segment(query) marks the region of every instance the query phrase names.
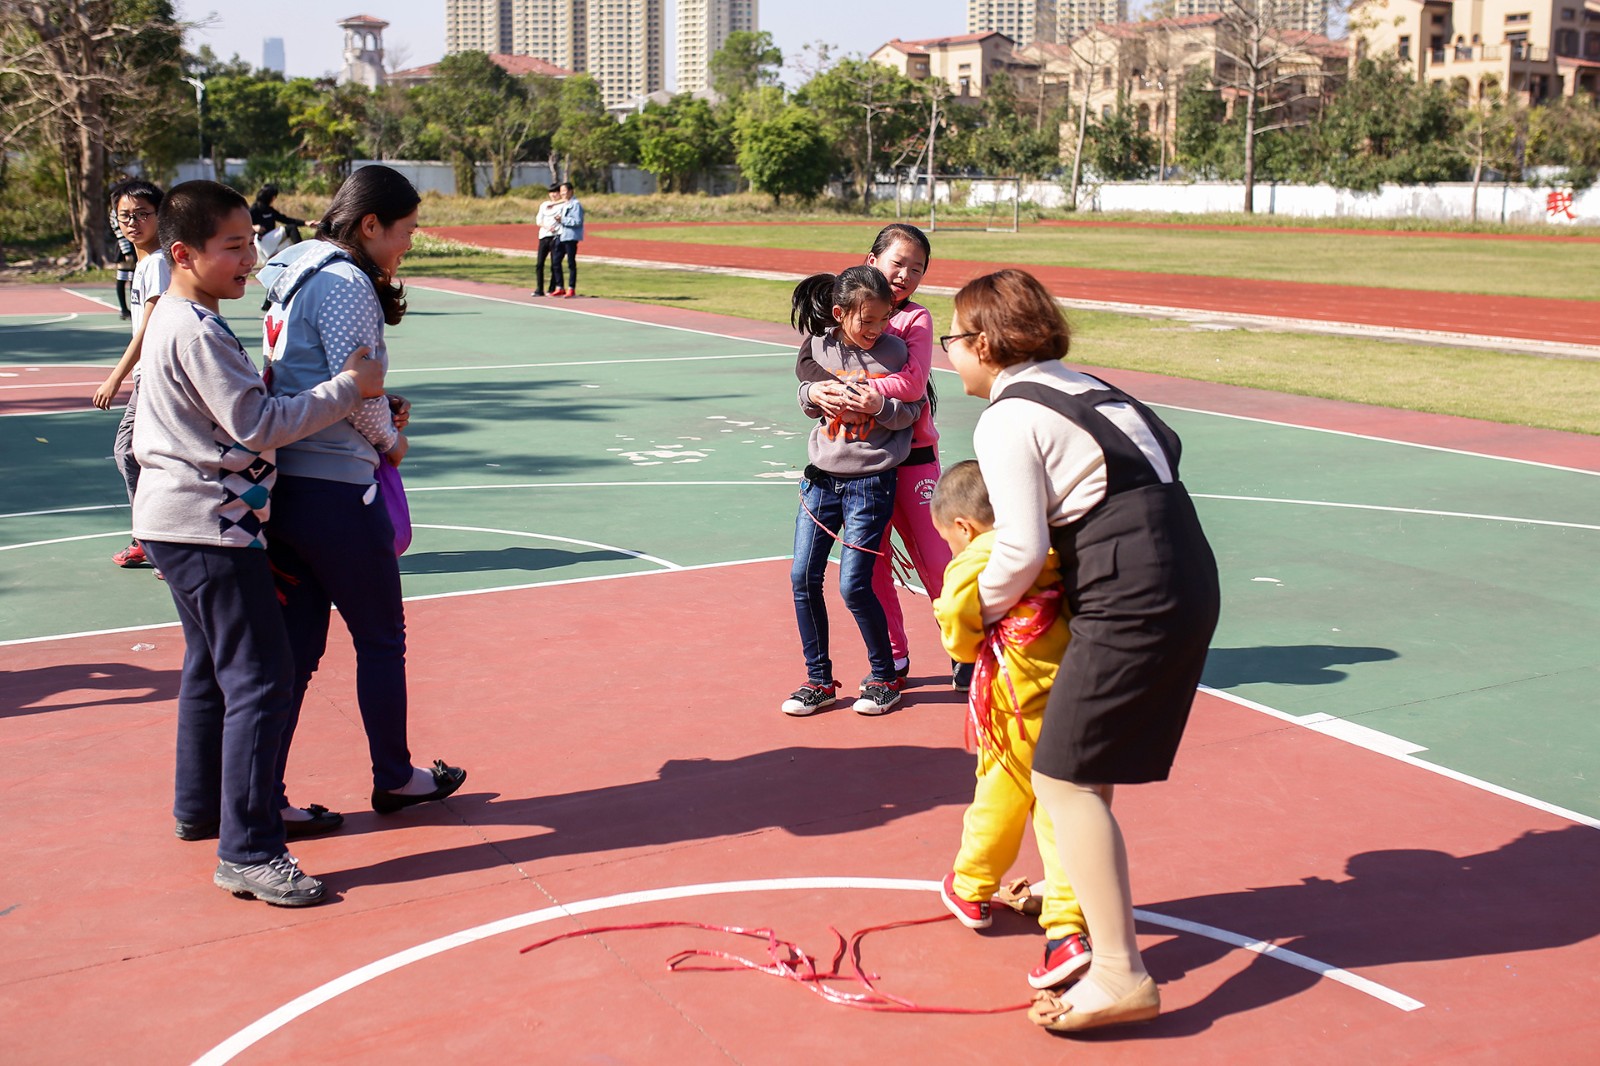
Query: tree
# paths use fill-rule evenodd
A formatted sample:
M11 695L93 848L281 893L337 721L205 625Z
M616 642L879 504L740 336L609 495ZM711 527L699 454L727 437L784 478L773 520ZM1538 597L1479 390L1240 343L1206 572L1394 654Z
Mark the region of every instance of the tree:
M1010 77L1002 71L989 80L978 107L978 120L967 133L967 160L983 172L995 176L1032 176L1059 168L1059 123L1036 124L1030 108L1024 108Z
M1384 182L1411 184L1455 180L1462 175L1461 153L1453 143L1459 125L1458 108L1445 88L1416 82L1392 57L1361 61L1338 95L1326 107L1315 128L1320 166L1319 178L1343 188L1373 192Z
M1471 219L1477 222L1479 193L1485 170L1496 170L1507 183L1521 170L1527 118L1517 94L1502 94L1497 84L1486 87L1479 100L1467 108L1456 143L1456 150L1471 164L1473 185Z
M0 146L16 144L21 137L55 148L62 162L78 267L107 263L105 182L108 147L120 141L117 119L152 107L177 73L182 33L167 0L0 0L0 77L6 84L0 121Z
M286 88L290 104L290 129L299 139L298 154L312 162L317 187L329 191L335 191L350 171L366 122L366 105L369 94L365 87L354 83L334 86L325 81L300 78L288 83Z
M655 176L663 191L688 191L696 175L733 160L732 129L706 101L681 93L665 105L652 102L626 119L624 132L632 138L639 166Z
M1220 0L1221 20L1215 28L1214 47L1218 58L1212 80L1242 103L1244 114L1238 117L1243 149L1244 213L1253 213L1253 194L1256 175L1256 139L1263 133L1310 124L1313 118L1299 102L1326 98L1333 72L1308 34L1290 28L1291 6L1274 0Z
M589 184L598 188L604 184L604 168L623 159L626 154L627 140L622 128L606 111L598 83L590 75L584 74L562 79L559 106L560 123L552 140L552 151L561 157L562 166L552 171L570 180L576 174L590 179Z
M775 207L786 193L810 201L826 187L830 167L828 144L820 124L810 110L790 104L773 117L756 121L741 131L737 165L753 187L772 196Z
M1139 130L1125 93L1119 94L1118 103L1112 113L1091 126L1087 139L1088 159L1096 175L1103 180L1137 180L1148 176L1155 166L1158 150L1154 141Z
M762 87L777 86L783 61L782 52L774 46L772 35L765 31L753 32L740 30L731 32L709 62L710 83L716 93L725 100L736 100L746 93Z
M1530 165L1566 168L1560 184L1587 189L1600 175L1600 104L1593 98L1579 95L1548 102L1532 111L1529 117L1527 156Z
M888 147L901 143L916 126L920 110L920 94L916 84L890 67L867 60L844 59L813 77L796 92L796 103L813 110L841 162L849 169L854 185L859 188L864 212L870 208L873 181L889 161Z
M1223 141L1226 106L1219 93L1211 86L1209 73L1203 66L1189 68L1177 96L1176 112L1177 126L1174 141L1174 155L1177 163L1190 178L1215 179L1223 176L1227 168L1228 144Z

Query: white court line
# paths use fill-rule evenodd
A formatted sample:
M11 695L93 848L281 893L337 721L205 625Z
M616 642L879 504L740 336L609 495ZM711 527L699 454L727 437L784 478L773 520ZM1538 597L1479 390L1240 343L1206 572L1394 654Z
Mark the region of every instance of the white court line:
M119 307L108 300L77 291L63 286L59 287L59 291L66 293L77 298L82 299L114 311L120 311Z
M1220 699L1290 724L1311 730L1380 755L1538 810L1600 830L1600 818L1592 817L1432 762L1417 758L1417 754L1427 749L1352 721L1324 714L1298 716L1201 684L1199 690Z
M1600 820L1416 757L1411 753L1426 750L1375 730L1343 730L1324 726L1332 717L1324 714L1296 716L1260 703L1201 685L1199 690L1255 712L1346 742L1523 805L1600 830ZM563 579L404 597L406 603L468 597L552 587L657 576L676 573L770 563L785 560L791 556L776 556L680 566L675 570L656 570ZM0 647L14 646L179 627L177 622L105 629L0 641Z
M932 893L940 891L939 882L908 879L853 877L792 877L695 884L622 893L543 908L465 929L399 951L330 980L251 1023L197 1058L193 1066L220 1066L315 1008L380 977L455 948L555 920L641 904L707 896L777 891L874 890ZM1375 982L1275 945L1210 926L1136 909L1135 916L1146 922L1217 940L1316 973L1405 1011L1415 1011L1425 1004Z
M63 317L28 323L21 329L30 329L36 327L69 322L81 317L81 313L67 313ZM32 317L28 312L0 315L0 320L15 317Z
M1286 428L1298 429L1363 440L1394 444L1450 454L1489 459L1592 476L1600 476L1600 471L1524 459L1508 456L1428 444L1367 434L1229 413L1162 403L1151 403L1150 406Z
M1464 519L1600 531L1600 525L1497 515L1339 502L1198 493L1192 493L1194 498L1227 501L1280 504L1371 511Z
M117 531L29 542L0 546L0 552L29 548L46 546L112 537L131 537L131 530L127 531Z
M682 566L655 556L611 545L575 538L504 529L453 525L413 524L414 528L448 531L471 532L563 542L609 551L658 565L668 570L682 570Z
M0 515L0 520L24 517L44 516L112 509L129 509L129 504L115 504L111 505L97 505L8 513Z
M579 361L522 363L456 367L434 367L422 368L394 367L387 372L391 375L405 373L442 373L470 371L555 368L561 367L602 366L623 364L754 359L788 358L790 354L786 351L722 355L683 356L627 359L610 359Z
M534 304L507 298L464 292L417 283L407 282L408 288L416 288L451 295L507 304L532 310L544 310L599 318L609 322L617 322L723 338L749 343L765 343L782 349L791 350L789 345L778 342L761 341L745 336L628 318L554 304Z
M0 418L39 417L46 417L66 415L97 414L104 414L124 410L126 405L122 404L113 405L107 412L98 411L90 403L81 408L73 408L45 411L28 411L0 413Z

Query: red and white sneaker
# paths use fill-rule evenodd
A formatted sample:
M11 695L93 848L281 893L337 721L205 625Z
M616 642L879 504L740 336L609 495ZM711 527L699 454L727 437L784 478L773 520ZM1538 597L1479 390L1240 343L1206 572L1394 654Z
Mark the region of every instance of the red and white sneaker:
M988 928L992 922L990 903L988 901L974 902L965 900L956 895L953 885L954 875L953 870L945 876L941 888L941 899L945 906L963 926L974 930Z
M575 289L569 288L560 294L565 298L571 298L576 296Z
M139 542L135 541L112 556L113 560L120 568L140 568L149 565L145 551Z
M1079 934L1072 934L1059 940L1047 940L1045 955L1042 963L1031 970L1028 975L1028 982L1033 989L1044 990L1058 986L1081 975L1092 962L1092 953L1086 936Z
M874 716L886 714L900 702L905 680L899 676L885 680L870 678L864 680L860 686L859 695L853 706L856 713L866 716Z
M561 288L554 288L549 291L548 295L551 297L561 297L565 295L565 290Z
M780 705L780 709L784 714L797 717L811 715L836 702L838 689L841 684L836 680L825 682L808 681L793 693Z

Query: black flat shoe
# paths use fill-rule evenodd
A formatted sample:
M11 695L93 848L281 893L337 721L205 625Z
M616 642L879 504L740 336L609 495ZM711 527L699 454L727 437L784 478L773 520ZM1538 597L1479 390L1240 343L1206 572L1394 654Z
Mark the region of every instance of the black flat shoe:
M374 789L371 798L373 810L381 814L390 814L418 804L443 799L457 791L466 778L466 771L460 768L448 766L443 760L435 760L431 771L435 788L429 793L414 795L405 795L390 791Z
M193 821L175 820L174 834L178 839L192 842L218 838L220 825L219 820Z
M345 819L341 813L331 811L319 804L313 804L304 809L312 816L309 820L284 820L285 834L287 839L296 839L321 835L335 831L343 825Z

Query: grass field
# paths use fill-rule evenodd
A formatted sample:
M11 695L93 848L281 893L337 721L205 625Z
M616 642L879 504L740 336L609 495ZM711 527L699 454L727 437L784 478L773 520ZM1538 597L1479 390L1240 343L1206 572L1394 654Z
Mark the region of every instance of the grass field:
M1178 322L1075 310L1069 316L1075 332L1073 360L1084 364L1145 371L1282 392L1592 434L1600 433L1600 365L1591 362L1543 358L1447 347L1282 332L1200 329ZM774 322L788 322L791 284L683 271L632 269L582 262L582 290L587 294ZM530 259L462 250L423 238L407 263L410 274L528 286L534 269ZM932 296L925 299L940 332L950 320L950 299Z
M1514 296L1600 300L1600 248L1591 243L1528 241L1465 241L1460 239L1266 231L1241 228L1225 231L1130 228L1025 227L1018 233L939 232L933 235L935 258L1083 268ZM774 225L746 226L663 226L628 230L629 239L740 246L760 246L862 255L882 223L877 220L856 226Z

